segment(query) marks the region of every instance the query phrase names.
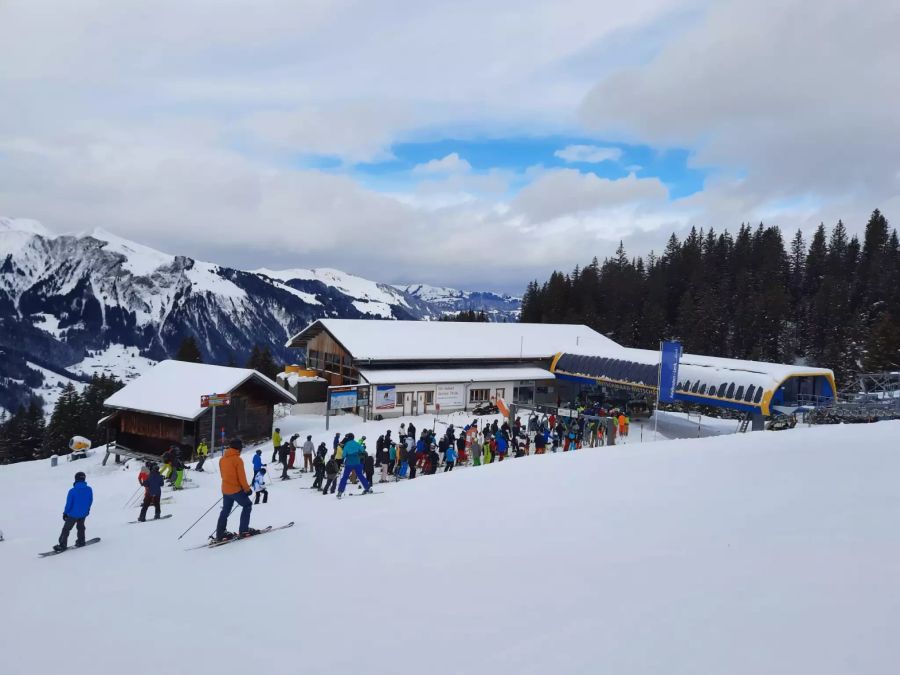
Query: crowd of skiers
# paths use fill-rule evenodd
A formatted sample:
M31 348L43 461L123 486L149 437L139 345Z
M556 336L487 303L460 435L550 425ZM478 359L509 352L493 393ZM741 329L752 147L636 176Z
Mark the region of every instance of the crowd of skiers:
M377 468L380 483L436 473L441 467L445 473L462 464L480 465L503 461L507 458L615 444L616 436L628 436L630 423L628 416L617 410L579 410L574 417L550 415L543 418L531 417L525 426L517 416L512 426L506 421L480 425L477 419L458 430L452 423L439 435L434 428L418 430L414 423L401 423L396 438L389 429L375 441L374 453L367 448L365 435L357 440L353 433L333 435L330 452L324 441L316 448L310 434L301 445L299 433L283 440L279 427L274 430L272 462L279 461L282 467L281 480L291 480L287 470L294 468L298 451L303 455L303 465L298 472L315 474L311 488L342 498L349 481L358 482L366 494L371 493ZM215 535L216 541L254 535L259 531L250 527L251 495L255 493L255 504L268 503L268 472L260 449L252 457L253 479L248 483L241 453L243 442L236 438L230 441L219 464L221 478L222 504ZM167 480L174 490L183 489L185 465L179 447L173 446L161 456L161 466L151 461L142 466L138 479L145 492L138 521L144 522L149 508L154 507L154 518L159 519L162 488ZM82 472L77 472L63 512L64 526L55 550L66 550L69 532L75 527L77 534L76 547L85 544L85 520L89 514L93 496ZM210 449L204 437L197 448L198 462L194 469L201 472ZM227 519L236 506L241 507L238 533L227 532Z

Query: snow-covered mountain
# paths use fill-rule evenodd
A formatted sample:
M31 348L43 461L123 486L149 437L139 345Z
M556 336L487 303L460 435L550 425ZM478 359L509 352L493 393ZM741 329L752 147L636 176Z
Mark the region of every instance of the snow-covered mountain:
M448 312L445 297L467 295L450 289L433 301L422 295L332 269L241 270L164 253L99 229L87 234L54 236L36 221L0 217L0 406L11 408L33 390L40 390L52 371L62 378L84 379L97 363L118 363L112 372L133 370L135 365L121 355L134 354L145 360L158 360L173 355L186 335L196 336L205 360L219 363L244 362L255 344L268 345L278 359L288 360L293 357L283 346L288 336L319 317L361 318L434 319ZM492 313L495 308L487 303L483 307Z
M445 314L452 314L465 310L483 310L492 321L517 321L521 305L521 298L505 294L498 294L493 292L473 291L465 291L444 287L437 287L423 284L395 285L397 290L440 310Z

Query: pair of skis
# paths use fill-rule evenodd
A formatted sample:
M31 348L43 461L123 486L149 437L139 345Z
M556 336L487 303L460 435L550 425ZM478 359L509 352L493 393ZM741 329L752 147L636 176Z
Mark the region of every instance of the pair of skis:
M258 536L272 532L289 528L293 526L294 522L292 521L284 525L275 527L268 526L260 530L258 533L244 537L235 537L231 539L226 539L221 541L217 541L211 538L208 542L198 546L190 547L184 550L196 550L204 548L215 548L223 546L227 544L254 538Z

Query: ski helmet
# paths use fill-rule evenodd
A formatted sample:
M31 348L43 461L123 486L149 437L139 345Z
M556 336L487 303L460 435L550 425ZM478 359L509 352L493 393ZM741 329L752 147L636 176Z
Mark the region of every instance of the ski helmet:
M86 480L86 474L82 471L80 471L75 474L75 481L78 482L82 482Z

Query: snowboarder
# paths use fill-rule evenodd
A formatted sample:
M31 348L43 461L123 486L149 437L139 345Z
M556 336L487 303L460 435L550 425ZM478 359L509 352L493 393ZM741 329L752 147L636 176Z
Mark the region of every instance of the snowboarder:
M280 432L280 428L275 428L272 437L273 449L273 453L271 461L273 463L277 462L278 452L282 444L282 438Z
M308 435L302 447L303 461L303 472L312 471L313 469L313 459L314 445L311 439L311 435Z
M81 547L85 545L85 520L89 515L93 500L92 489L86 484L86 474L80 471L75 474L73 486L68 492L63 514L64 525L60 535L58 544L53 546L53 550L59 552L66 550L69 534L73 527L76 527L76 547Z
M254 504L258 505L260 502L260 498L263 497L263 504L267 503L268 497L268 491L266 487L266 468L261 468L254 477L252 487L255 492L255 499Z
M352 433L347 435L347 442L344 443L343 454L345 463L339 485L337 497L340 499L343 495L348 480L351 473L355 473L361 482L364 489L363 494L371 493L371 486L364 475L362 455L363 451L363 446L357 441Z
M172 464L174 475L173 489L181 491L184 478L185 465L181 457L181 452L180 448L173 446Z
M324 488L322 489L322 493L326 495L329 493L334 494L336 488L338 469L338 464L336 459L333 454L325 465L326 481Z
M195 468L195 471L202 472L204 471L203 466L206 459L209 453L209 448L207 444L207 439L204 437L202 437L200 443L197 448L197 453L199 460Z
M152 505L155 510L155 519L160 519L161 515L160 503L162 488L164 481L156 465L151 463L149 470L149 475L141 482L145 489L145 494L138 519L139 522L145 522L147 510Z
M221 487L223 495L222 506L217 525L216 534L216 540L221 541L234 538L234 534L226 531L227 520L234 505L238 504L242 507L239 526L238 537L250 536L259 532L249 526L252 505L249 497L253 493L247 482L244 464L240 454L243 446L242 439L236 438L231 440L219 464L221 479Z
M327 454L327 447L325 442L321 442L319 446L316 451L316 456L321 458L325 461Z

